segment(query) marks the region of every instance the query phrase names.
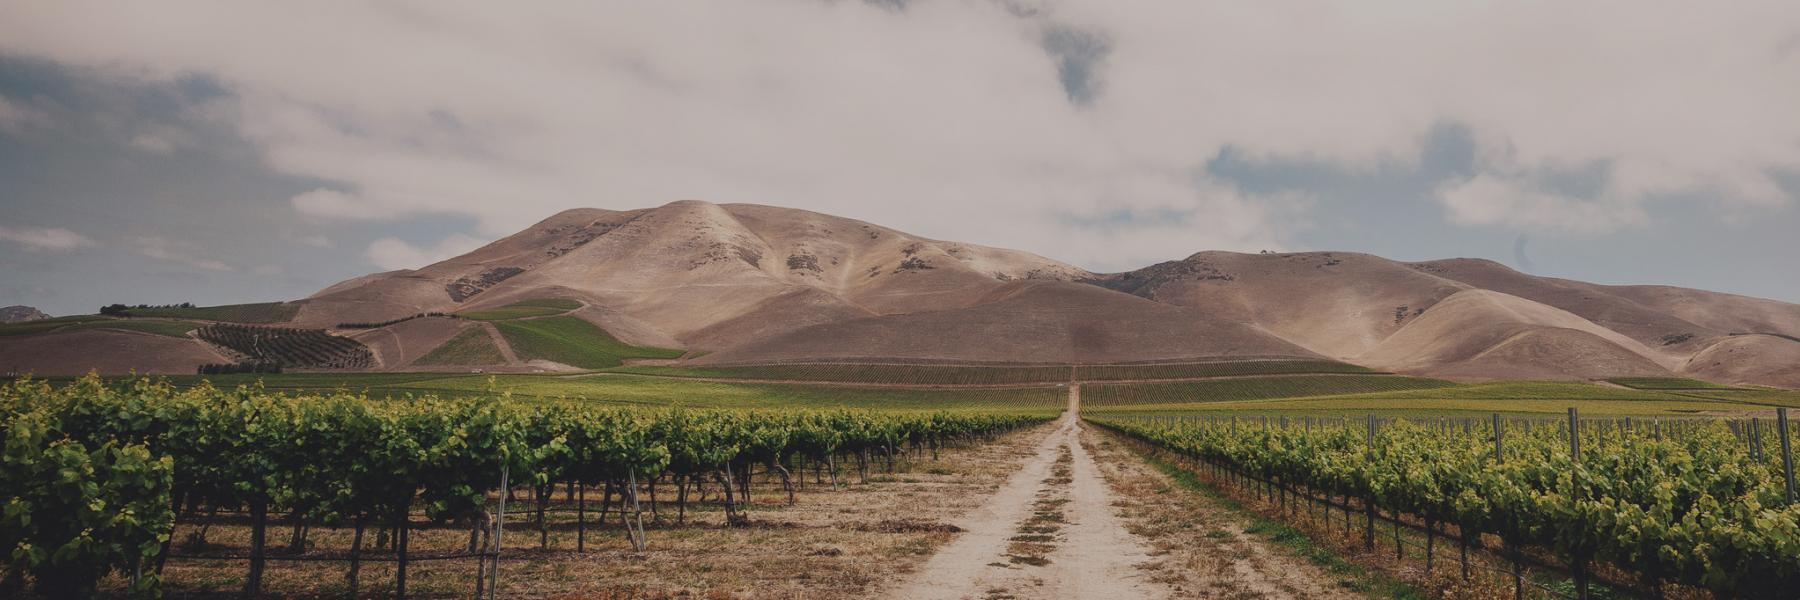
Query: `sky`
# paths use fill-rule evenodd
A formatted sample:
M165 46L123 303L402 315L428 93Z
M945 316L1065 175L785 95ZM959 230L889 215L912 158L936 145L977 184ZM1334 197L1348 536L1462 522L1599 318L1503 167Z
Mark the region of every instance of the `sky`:
M1027 250L1097 271L1128 270L1206 250L1359 250L1399 260L1486 257L1530 273L1612 284L1670 284L1800 302L1800 5L1793 2L1216 2L1109 0L790 0L695 2L73 2L0 2L0 305L29 304L54 314L88 313L109 302L215 304L293 299L365 272L420 267L514 232L567 207L642 208L684 199L783 205L857 218L928 237Z

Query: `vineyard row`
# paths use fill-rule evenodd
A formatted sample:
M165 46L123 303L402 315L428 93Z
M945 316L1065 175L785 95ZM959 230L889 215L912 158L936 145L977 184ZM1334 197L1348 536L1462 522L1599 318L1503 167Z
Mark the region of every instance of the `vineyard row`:
M1097 423L1147 443L1291 491L1359 501L1366 508L1371 548L1376 511L1416 517L1430 532L1440 523L1455 524L1466 540L1488 534L1498 537L1516 560L1522 548L1539 548L1569 566L1581 598L1585 597L1596 562L1637 574L1649 596L1662 597L1667 582L1707 589L1720 597L1781 598L1800 588L1800 505L1793 502L1791 443L1784 419L1765 436L1760 421L1747 427L1706 420L1642 423L1602 421L1583 424L1572 411L1568 422L1493 419L1483 422L1396 419L1322 420L1142 417L1092 418Z
M801 461L830 464L834 475L842 458L866 469L872 457L931 451L947 443L979 439L1050 418L1044 415L849 411L751 411L659 409L601 409L575 402L519 402L504 398L379 400L348 394L291 397L248 388L226 391L204 386L183 390L142 378L113 386L91 376L61 387L24 379L0 387L0 434L5 453L0 488L8 490L7 518L0 521L0 543L15 551L4 580L21 586L27 577L52 598L79 595L107 572L132 573L138 592L154 593L161 567L170 554L176 512L194 513L200 507L246 511L253 525L246 594L260 591L270 513L296 515L303 523L362 528L372 525L393 531L399 563L395 583L404 590L408 515L420 508L434 522L471 523L472 537L483 537L477 554L498 567L498 522L487 501L521 485L543 499L559 486L604 487L635 491L641 482L721 483L730 523L744 520L736 496L753 466L783 477ZM352 553L350 578L358 571Z

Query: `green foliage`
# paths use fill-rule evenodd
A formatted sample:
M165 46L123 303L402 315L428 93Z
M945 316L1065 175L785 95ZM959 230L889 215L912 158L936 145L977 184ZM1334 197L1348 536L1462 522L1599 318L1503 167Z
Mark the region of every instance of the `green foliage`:
M1544 548L1567 560L1598 560L1650 576L1708 588L1721 597L1777 598L1800 586L1800 504L1784 506L1780 456L1768 453L1756 459L1722 422L1692 420L1625 427L1593 422L1582 428L1581 456L1573 456L1564 429L1555 421L1505 424L1503 456L1495 456L1493 430L1486 422L1459 424L1433 420L1383 422L1370 440L1365 420L1323 421L1316 426L1247 420L1100 418L1099 423L1176 452L1332 494L1364 497L1384 510L1409 513L1500 536L1511 543Z
M558 315L583 307L579 301L565 299L538 299L519 302L496 308L456 313L459 317L476 320L493 321Z
M274 323L292 320L297 314L300 308L300 303L273 302L202 307L128 308L123 313L132 317L153 317L241 323Z
M621 406L681 406L696 408L936 410L998 410L1057 414L1067 405L1067 388L1052 386L1025 388L932 388L892 389L795 384L741 383L606 374L576 376L525 374L361 373L286 373L258 375L171 376L166 379L176 387L195 387L209 381L221 387L244 385L288 393L321 394L347 391L396 400L428 393L446 397L482 397L500 391L515 398L541 400L578 399L588 403Z
M83 440L65 437L57 414L50 411L29 409L5 414L0 421L0 491L4 504L0 511L0 548L6 549L4 581L21 582L26 575L34 579L38 592L53 598L78 597L90 594L94 583L109 572L128 573L154 557L172 530L171 490L173 463L169 457L154 457L146 445L99 438ZM156 589L153 575L139 582L138 593ZM9 411L25 408L9 403Z
M0 387L0 424L5 424L0 489L6 497L0 535L9 552L8 573L29 576L52 597L77 596L106 572L128 569L156 557L172 526L171 497L181 497L210 506L249 506L253 516L286 511L316 522L337 523L389 519L421 505L432 520L479 516L504 471L523 485L615 481L625 477L692 476L802 455L819 457L878 448L893 449L987 435L1048 420L1050 415L986 412L769 411L603 408L580 402L514 402L505 398L378 400L347 394L286 396L247 386L226 392L205 384L182 390L162 380L132 379L110 384L91 376L58 387L25 378Z
M619 341L604 330L580 318L569 316L560 316L516 321L502 321L495 324L521 360L543 359L582 368L595 369L617 366L626 358L675 358L682 354L682 350L632 346Z
M481 327L470 327L415 361L414 365L491 365L505 363L505 359L485 329Z

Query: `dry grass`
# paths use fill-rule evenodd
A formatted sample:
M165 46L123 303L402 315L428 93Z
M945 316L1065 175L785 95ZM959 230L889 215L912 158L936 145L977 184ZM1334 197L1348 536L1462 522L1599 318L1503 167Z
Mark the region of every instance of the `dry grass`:
M697 505L690 499L685 524L676 524L671 489L659 489L661 521L651 521L647 508L648 551L633 552L615 511L606 525L595 525L599 493L590 489L585 553L577 553L576 512L548 512L547 548L541 549L531 504L510 504L500 584L502 597L557 598L861 598L912 570L960 530L949 523L987 498L1032 452L1032 446L1052 429L1047 426L1009 434L990 444L945 450L935 463L928 456L900 461L892 477L872 466L870 483L857 483L853 472L839 479L846 484L838 492L812 481L810 469L794 506L789 506L778 476L756 478L747 526L726 527L720 505ZM164 574L164 588L170 598L228 596L241 590L249 564L243 560L171 560ZM346 594L346 562L269 562L264 578L266 593L282 597L338 597ZM408 574L408 595L419 597L468 597L476 587L476 559L411 563ZM462 551L470 539L466 526L431 527L417 521L410 543L414 556ZM208 553L246 555L250 528L240 521L215 523L207 531ZM344 555L351 545L351 529L320 529L309 533L307 556ZM392 591L392 563L363 563L360 577L362 594ZM269 527L270 546L286 546L290 529L284 524ZM374 555L376 529L366 532L365 553ZM183 540L197 528L180 525L174 539ZM125 582L114 579L102 587L116 592ZM560 489L551 502L563 501ZM716 502L716 489L706 500Z
M1069 503L1069 485L1071 478L1072 453L1067 446L1061 446L1059 456L1052 465L1050 475L1043 480L1044 487L1039 491L1033 504L1031 516L1016 530L1018 534L1009 539L1007 550L1008 559L1011 564L1041 567L1051 564L1049 557L1057 548L1062 538L1056 534L1067 521L1064 506Z
M1218 598L1312 598L1357 596L1348 580L1273 547L1247 532L1250 521L1205 495L1175 486L1168 478L1148 467L1112 436L1090 430L1084 433L1083 442L1094 456L1103 476L1116 493L1117 503L1130 531L1148 540L1156 560L1146 567L1150 580L1173 589L1178 596Z

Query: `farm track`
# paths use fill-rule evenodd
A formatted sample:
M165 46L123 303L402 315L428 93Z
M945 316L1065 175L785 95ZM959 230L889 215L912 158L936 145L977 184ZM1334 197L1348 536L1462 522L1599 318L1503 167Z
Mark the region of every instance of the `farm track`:
M561 375L560 378L572 379L606 377L667 379L724 383L795 385L809 385L839 387L884 389L1024 389L1062 387L1074 384L1097 386L1179 383L1229 380L1327 376L1338 377L1403 377L1392 373L1302 372L1292 373L1207 376L1176 378L1113 380L1078 380L1013 383L978 384L928 383L887 383L817 380L731 378L725 377L704 377L626 373L600 372Z
M1151 560L1145 540L1127 531L1116 512L1112 489L1101 475L1102 471L1080 439L1085 427L1079 418L1079 385L1070 387L1069 406L1055 432L1038 445L1035 455L980 507L957 522L966 531L936 554L904 584L886 595L894 599L1029 598L1100 598L1126 600L1171 597L1171 589L1149 582L1143 565Z

